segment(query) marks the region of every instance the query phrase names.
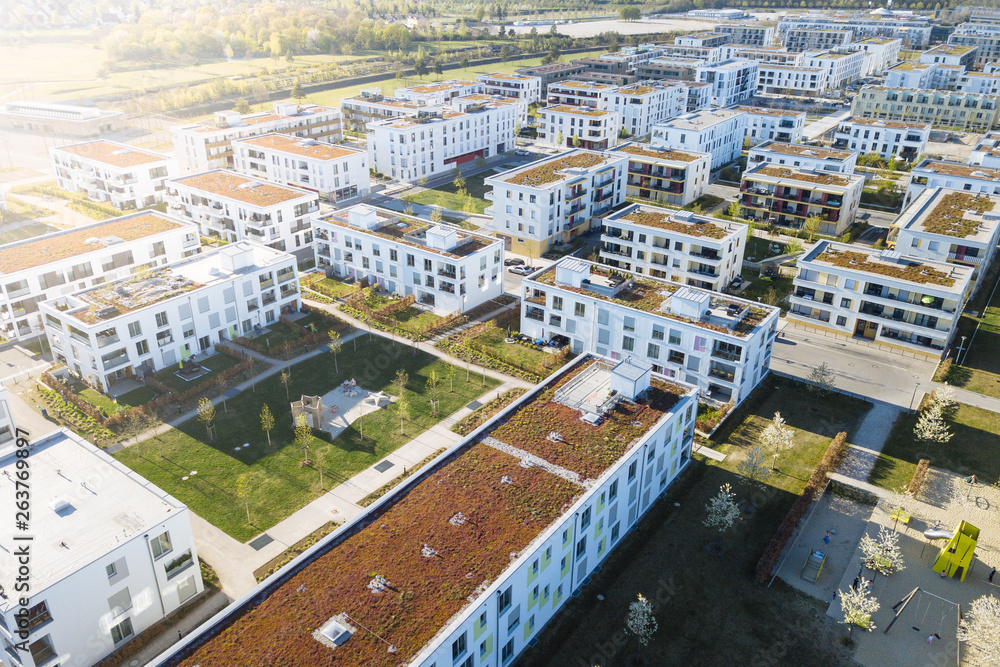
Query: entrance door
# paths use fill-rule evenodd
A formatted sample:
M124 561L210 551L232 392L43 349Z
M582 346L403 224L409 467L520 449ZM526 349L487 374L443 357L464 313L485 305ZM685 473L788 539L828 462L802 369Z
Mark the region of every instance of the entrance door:
M878 325L873 322L863 320L859 318L856 322L856 326L854 334L856 336L860 336L870 340L874 340L877 332Z

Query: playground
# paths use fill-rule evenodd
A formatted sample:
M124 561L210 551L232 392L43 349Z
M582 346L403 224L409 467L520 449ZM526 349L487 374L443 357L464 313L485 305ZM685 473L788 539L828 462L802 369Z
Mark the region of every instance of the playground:
M316 430L328 432L334 438L351 425L366 415L385 408L398 399L383 392L372 392L359 387L353 379L347 380L322 396L302 396L300 400L291 402L291 409L293 422L300 413L306 415L309 425ZM359 427L363 428L362 423L358 423Z

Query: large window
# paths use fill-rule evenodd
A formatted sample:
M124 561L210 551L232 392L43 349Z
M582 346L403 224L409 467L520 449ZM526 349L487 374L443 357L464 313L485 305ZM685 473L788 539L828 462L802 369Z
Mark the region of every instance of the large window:
M28 627L29 631L33 631L37 628L52 620L52 617L48 609L45 601L41 601L28 609Z
M45 636L35 641L29 645L29 649L32 659L37 667L41 667L57 657L57 654L53 646L50 634Z
M134 633L130 618L125 618L122 622L116 625L111 628L111 636L116 646L132 636Z
M463 632L452 644L452 655L453 661L458 659L467 652L467 638L466 633Z
M154 558L157 559L172 550L169 532L165 531L164 533L150 540L150 544Z

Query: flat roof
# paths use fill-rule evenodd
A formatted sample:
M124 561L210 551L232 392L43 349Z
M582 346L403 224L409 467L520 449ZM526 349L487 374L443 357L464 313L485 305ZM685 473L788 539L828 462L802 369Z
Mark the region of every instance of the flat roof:
M613 160L614 156L578 149L570 152L498 174L494 176L487 177L487 182L492 180L530 187L537 187L576 177L576 175L564 173L571 169L588 169L604 165Z
M780 110L761 107L741 106L736 106L735 110L743 111L749 114L756 115L776 117L805 117L805 112L790 110Z
M912 121L900 121L866 118L851 116L839 122L843 124L853 124L876 127L883 127L895 129L912 129L927 130L931 128L931 124Z
M209 132L220 132L284 119L301 117L330 112L340 113L336 108L317 105L298 106L295 114L286 115L277 113L273 111L263 111L241 116L238 124L233 125L221 124L217 121L209 120L175 126L179 131L189 131L202 133Z
M666 148L658 148L647 144L629 143L610 149L614 152L627 154L633 156L653 158L665 162L690 163L706 157L711 157L708 153L685 152Z
M371 229L350 224L349 211L355 207L333 211L319 218L319 222L330 223L358 233L365 233L377 236L419 249L450 257L459 258L466 257L501 241L485 235L471 233L458 227L438 223L434 223L386 209L382 209L360 204L377 213L378 226ZM435 228L451 230L456 231L456 245L449 250L445 250L429 247L423 241L426 237L427 231Z
M67 429L61 429L34 440L29 451L33 508L31 514L31 559L30 592L33 599L39 599L45 589L118 548L184 509L185 505ZM14 588L18 565L10 553L18 546L17 537L23 535L10 520L0 527L0 540L9 556L0 560L0 584L7 593L7 599L0 601L0 608L5 611L15 608L18 596ZM0 486L0 495L8 507L15 507L15 485L9 482ZM0 468L13 480L17 458L13 453L0 460ZM57 512L52 508L59 499L68 505Z
M924 55L934 53L934 54L941 53L945 55L964 55L979 47L970 45L965 45L949 44L945 43L933 47L923 52Z
M244 139L235 140L234 143L240 143L278 151L319 160L333 160L364 153L364 151L332 144L320 142L313 139L296 137L282 133L273 133Z
M743 176L744 180L755 180L759 177L765 177L775 179L780 182L788 182L807 183L812 186L848 188L853 184L864 180L864 176L860 175L817 171L811 171L763 162L753 168L746 171Z
M926 63L918 61L903 61L889 68L888 71L924 71L935 68L937 65L930 63Z
M428 94L450 90L456 88L479 85L475 82L460 80L451 80L437 83L415 86L403 89L402 91L420 94Z
M121 143L102 140L55 147L54 151L64 152L85 159L96 161L117 168L125 168L169 160L168 156L137 148Z
M558 88L572 88L602 90L614 87L608 84L595 83L571 79L552 83L549 85L549 89Z
M860 246L836 243L824 240L815 245L799 262L800 268L805 262L813 265L834 267L942 289L946 291L961 295L963 279L969 278L974 270L970 267L900 256L897 252L875 250Z
M171 180L167 183L172 183L258 207L266 207L303 198L316 198L315 194L306 191L279 185L241 175L230 171L220 169Z
M719 123L728 121L735 117L745 115L744 112L726 108L711 108L686 114L655 124L672 129L681 129L699 131L715 125Z
M768 140L767 142L751 147L750 152L771 152L786 155L843 161L849 159L856 151L819 147Z
M525 75L516 73L504 73L498 72L496 73L481 74L477 76L477 79L486 79L488 78L506 80L522 80L536 78L529 75Z
M902 212L892 226L950 237L968 242L988 243L993 237L996 229L1000 222L1000 196L988 194L975 194L943 188L925 188L909 206Z
M1000 181L1000 169L993 169L980 166L971 166L963 163L926 159L913 169L915 170L922 170L945 175L989 181Z
M568 105L557 105L543 108L541 112L565 113L569 114L596 117L603 117L611 114L611 111L598 110L587 107L580 107Z
M661 229L696 238L708 238L716 240L723 240L737 233L743 225L729 224L707 216L696 215L688 211L678 211L640 204L633 204L604 218L607 223L618 222L625 222L647 227Z
M113 249L119 244L144 238L185 227L196 233L198 229L191 224L173 219L154 211L136 213L69 230L62 231L0 246L0 273L7 275L20 271L44 266L48 264L102 250Z
M228 616L206 630L205 636L167 661L171 665L339 664L390 667L408 663L459 614L483 603L492 583L502 580L523 553L573 507L573 503L652 431L692 389L655 376L642 403L613 399L600 425L583 422L580 411L554 397L582 380L599 389L612 371L607 360L582 355L578 361L524 396L426 472L403 485L347 528L329 537L294 570L287 569L282 580L275 579ZM333 650L314 638L314 631L338 615L346 615L347 623L360 629Z

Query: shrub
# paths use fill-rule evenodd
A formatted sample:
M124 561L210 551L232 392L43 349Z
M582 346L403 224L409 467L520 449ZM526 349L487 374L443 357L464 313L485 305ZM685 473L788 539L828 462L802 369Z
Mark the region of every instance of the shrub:
M915 497L920 493L929 468L930 460L926 458L921 458L918 463L910 482L907 488L910 494Z

